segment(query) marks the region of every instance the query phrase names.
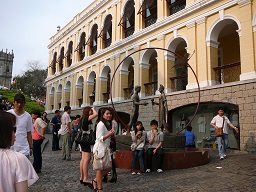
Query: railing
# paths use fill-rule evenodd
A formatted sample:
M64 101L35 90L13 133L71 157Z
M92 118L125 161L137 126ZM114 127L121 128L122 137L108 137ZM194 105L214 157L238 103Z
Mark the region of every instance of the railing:
M186 6L186 0L177 0L173 3L169 3L170 5L170 15L171 15L185 8Z
M89 96L90 100L90 105L94 105L93 104L95 101L95 96L93 95L94 96Z
M186 74L182 74L184 75L181 75L173 77L170 78L172 85L172 89L173 87L174 91L177 91L186 90L186 86L188 82L187 77L189 76Z
M130 27L125 29L125 37L127 37L131 36L134 32L134 25L133 25Z
M104 103L108 103L109 98L109 94L111 93L107 92L106 93L102 93L103 95L103 101Z
M150 17L145 18L145 27L147 27L155 23L157 19L157 13L155 13L149 16Z
M123 88L124 92L124 99L126 100L131 98L131 94L132 90L131 88Z
M237 63L233 63L221 66L215 67L212 69L216 72L217 78L217 79L221 85L222 84L237 81L239 81L239 77L241 73L241 69L240 67L241 63L239 62L235 62Z
M78 98L79 104L79 108L82 104L83 100L83 98L80 98L79 100Z
M145 88L145 96L148 96L155 95L155 91L157 90L157 81L153 82L146 83L144 84Z

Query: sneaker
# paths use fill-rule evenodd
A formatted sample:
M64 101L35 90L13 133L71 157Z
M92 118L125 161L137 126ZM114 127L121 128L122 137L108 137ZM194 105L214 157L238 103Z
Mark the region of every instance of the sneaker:
M224 159L227 155L225 154L223 155Z
M224 158L224 156L222 156L221 155L220 160L223 160Z
M136 173L139 175L143 173L143 171L141 170L138 172Z
M135 170L132 170L132 175L136 175L136 174Z
M152 170L148 169L147 168L146 173L150 173L151 171Z
M108 172L108 176L111 176L111 172Z
M164 171L161 169L157 169L158 174L159 173L162 173Z

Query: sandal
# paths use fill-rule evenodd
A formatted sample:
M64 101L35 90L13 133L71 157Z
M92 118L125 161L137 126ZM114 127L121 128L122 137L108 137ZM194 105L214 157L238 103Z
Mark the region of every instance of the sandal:
M97 190L97 183L94 179L90 182L92 183L88 183L88 187L93 190L95 190L93 191ZM96 184L96 188L94 188L94 182Z

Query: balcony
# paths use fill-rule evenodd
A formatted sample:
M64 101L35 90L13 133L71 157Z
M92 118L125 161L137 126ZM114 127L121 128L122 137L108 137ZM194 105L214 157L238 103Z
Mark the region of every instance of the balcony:
M157 89L157 81L152 82L146 83L144 84L145 88L145 96L150 96L155 95L155 93Z
M188 77L187 79L188 75L187 74L183 74L178 76L172 77L170 78L171 82L171 86L174 91L177 91L186 90L186 86L188 82Z
M239 62L235 62L237 63L233 63L216 67L213 68L216 74L216 78L219 83L222 84L232 82L239 81L239 77L241 73L241 66L240 68L241 63Z

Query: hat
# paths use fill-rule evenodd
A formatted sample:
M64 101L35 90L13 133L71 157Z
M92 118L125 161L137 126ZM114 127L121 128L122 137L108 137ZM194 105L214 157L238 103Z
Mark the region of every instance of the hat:
M21 101L19 100L24 101L25 101L25 96L23 94L19 93L15 95L14 100L15 101L19 101L17 100Z

